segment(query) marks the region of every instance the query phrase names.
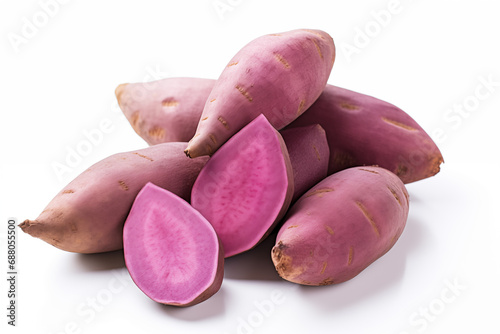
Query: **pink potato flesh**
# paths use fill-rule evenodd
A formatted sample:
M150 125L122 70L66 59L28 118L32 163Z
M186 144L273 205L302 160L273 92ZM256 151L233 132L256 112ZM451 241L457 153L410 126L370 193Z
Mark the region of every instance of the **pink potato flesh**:
M306 192L290 209L278 233L276 243L272 251L272 259L279 275L286 280L299 284L316 286L340 283L353 278L392 248L402 233L408 216L409 206L408 194L402 182L395 174L381 167L354 167L336 173L328 177Z
M276 131L262 114L236 134L217 151L203 168L195 182L192 191L191 204L196 209L213 225L223 245L226 258L251 249L267 236L272 229L284 215L290 204L293 193L293 173L287 151L281 135Z
M294 194L292 199L292 203L305 192L327 176L329 157L329 148L324 129L319 124L309 126L293 128L281 131L281 134L288 150L294 175Z
M167 78L160 80L144 83L138 83L122 84L117 87L115 92L120 108L136 133L150 145L166 142L186 142L194 136L197 124L208 96L215 83L213 79L189 78Z
M122 240L123 225L136 196L143 186L148 182L152 182L187 200L190 198L191 188L199 172L206 162L206 158L192 160L186 157L183 152L187 144L183 141L161 144L138 150L113 155L98 162L79 175L58 193L35 220L25 220L20 226L24 232L39 238L60 249L80 253L96 253L121 249L123 245Z
M230 61L219 77L207 100L196 131L185 152L190 157L205 155L211 155L234 134L262 113L277 130L281 129L302 114L319 96L327 83L335 58L335 47L332 38L325 32L318 30L293 30L287 32L262 36L252 41L242 48Z
M286 128L291 128L319 124L325 129L330 149L329 175L352 166L375 165L386 168L400 177L406 183L417 181L434 175L439 172L443 158L437 146L417 122L402 110L391 104L373 97L328 84L321 96L306 112Z
M126 220L123 231L124 253L127 268L134 282L148 297L159 303L178 306L189 306L197 304L209 298L219 290L223 279L223 250L214 229L206 219L183 199L172 193L149 182L139 193Z

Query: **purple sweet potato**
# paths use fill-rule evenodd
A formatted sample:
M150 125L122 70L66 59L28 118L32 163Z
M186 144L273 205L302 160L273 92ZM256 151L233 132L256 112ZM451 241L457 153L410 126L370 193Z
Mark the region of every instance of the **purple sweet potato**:
M252 248L265 238L284 215L290 204L293 193L293 173L287 150L281 136L272 126L262 114L231 138L215 153L202 170L195 182L192 190L191 203L214 227L223 245L225 256L229 257L243 252Z
M317 286L344 282L356 276L364 269L391 249L402 233L406 223L409 209L408 194L403 183L395 174L381 167L354 167L336 173L328 177L306 192L291 208L283 225L278 232L276 244L272 250L272 259L279 275L286 280L300 284Z
M376 165L386 168L397 175L406 183L417 181L434 175L439 172L443 158L437 146L424 130L407 114L402 110L391 104L373 97L328 84L321 96L306 112L286 128L290 128L315 124L319 124L325 129L330 147L330 153L329 174L354 166L371 165Z
M135 132L140 136L150 145L166 142L186 142L194 136L197 124L206 101L216 80L195 78L167 78L161 80L145 83L122 84L117 87L115 92L119 105Z
M288 150L294 175L294 194L292 199L292 203L305 192L327 176L329 157L329 148L324 129L319 124L309 126L293 128L281 131L281 134Z
M178 306L189 306L197 304L209 298L218 291L222 283L224 258L222 246L212 226L204 217L184 200L173 193L148 182L137 196L126 220L123 231L124 254L126 266L134 282L148 297L157 302L164 304Z
M281 129L302 114L319 96L327 83L335 58L335 48L332 38L325 32L318 30L294 30L287 32L262 36L252 41L241 49L231 60L221 74L207 100L195 134L185 152L190 157L211 155L234 134L262 113L277 130Z
M58 193L36 220L25 220L20 226L24 232L41 239L63 250L80 253L95 253L122 249L122 235L123 225L136 195L147 182L153 182L157 185L166 189L187 200L190 196L192 186L199 172L206 162L207 158L189 159L182 153L188 143L175 142L160 144L143 149L113 155L98 162L79 175Z

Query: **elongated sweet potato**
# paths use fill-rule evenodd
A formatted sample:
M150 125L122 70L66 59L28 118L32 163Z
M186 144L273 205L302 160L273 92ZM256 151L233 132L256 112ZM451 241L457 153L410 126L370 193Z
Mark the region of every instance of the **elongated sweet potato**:
M78 176L59 192L35 220L25 220L20 226L24 232L41 239L63 250L81 253L96 253L121 249L123 245L122 240L123 225L136 195L147 182L153 182L157 185L166 189L187 200L190 196L192 186L199 172L206 162L207 158L189 159L182 153L187 144L177 142L160 144L139 150L113 155L96 163Z
M216 293L222 284L224 259L222 246L213 228L206 219L183 199L172 193L151 183L147 183L137 196L126 220L123 231L124 253L126 266L134 282L146 295L155 301L164 304L178 306L189 306L197 304L207 299Z
M281 131L281 134L288 150L293 171L294 177L294 194L292 199L292 203L305 192L327 176L329 157L329 148L324 129L319 125L313 125L309 126L293 128Z
M407 114L402 110L391 104L373 97L331 85L327 85L324 91L317 101L301 116L286 128L290 128L315 124L319 124L325 129L330 147L330 155L329 174L354 166L371 165L376 165L386 168L397 175L406 183L417 181L434 175L439 172L443 158L437 146L423 129Z
M331 175L306 192L291 208L278 234L276 244L272 250L272 259L280 276L289 281L305 285L326 285L343 282L354 277L376 260L390 250L402 233L406 223L409 207L408 195L403 183L395 174L383 168L377 167L354 167Z
M272 126L262 114L231 138L215 153L202 170L195 182L192 190L191 203L214 227L223 245L225 256L229 257L243 252L252 248L265 238L284 215L290 204L293 193L293 174L287 150L281 136Z
M117 87L115 92L119 105L135 132L140 136L150 145L166 142L186 142L194 136L196 130L196 126L208 96L216 80L195 78L167 78L161 80L145 83L138 83L122 84Z
M212 155L224 142L259 115L263 114L276 129L281 129L302 114L319 96L325 87L335 59L335 48L332 38L325 32L318 30L295 30L287 32L262 36L252 41L240 50L231 60L218 79L207 100L195 134L185 151L188 156L193 157L204 155Z

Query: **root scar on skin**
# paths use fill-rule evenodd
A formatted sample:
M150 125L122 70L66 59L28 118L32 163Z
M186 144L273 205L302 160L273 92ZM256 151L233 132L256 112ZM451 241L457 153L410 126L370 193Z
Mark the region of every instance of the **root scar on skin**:
M214 135L212 134L210 134L209 137L214 144L216 145L217 143L217 141Z
M359 170L369 172L375 174L379 174L378 172L371 170L363 168L358 168Z
M160 139L164 137L165 133L165 130L162 128L158 127L154 127L148 131L148 133L151 137L158 138Z
M350 246L348 252L348 260L347 264L348 266L352 264L353 256L353 246Z
M378 227L375 222L372 216L367 210L361 202L356 202L356 204L366 218L370 224L374 232L377 236L378 237L380 237L380 233Z
M320 197L322 197L324 193L326 193L334 191L333 189L329 188L326 188L322 189L318 189L308 193L305 197L307 198L312 196L317 195Z
M242 86L238 85L236 85L235 88L250 102L254 101L253 100L253 99L248 92L248 91L245 90Z
M393 120L389 119L385 117L382 117L382 120L385 122L409 131L417 131L417 129L403 123Z
M325 38L325 36L324 36L318 32L308 29L302 29L302 30L313 34L319 37L324 40Z
M316 156L319 162L321 159L320 154L318 150L315 145L313 145L313 149L315 152Z
M342 102L341 104L340 102L340 107L344 109L351 110L358 110L359 108L359 107L354 105L347 102Z
M287 60L281 55L277 53L274 54L276 60L282 64L287 70L288 68L289 70L290 66Z
M387 187L396 200L399 204L401 206L403 206L401 201L395 190L387 186Z
M301 100L299 104L298 111L297 109L297 114L300 115L303 111L304 113L305 100Z
M146 159L150 161L154 161L153 159L147 156L141 154L137 152L132 153L136 155L137 155L142 158Z
M174 107L180 104L178 103L180 102L173 100L167 100L169 99L162 101L162 106L165 107Z
M325 224L325 228L330 235L334 235L334 231L333 230L330 226L326 225Z
M311 40L314 44L321 59L323 59L323 55L321 49L316 40L312 39Z
M323 262L323 266L321 271L320 274L324 274L325 271L327 266L327 262L325 262L327 261Z
M229 130L229 126L226 120L221 116L219 116L218 119L219 123L220 121L222 125L228 130Z
M126 184L125 182L120 180L119 182L118 180L118 182L120 186L123 190L128 191L129 189L129 188Z

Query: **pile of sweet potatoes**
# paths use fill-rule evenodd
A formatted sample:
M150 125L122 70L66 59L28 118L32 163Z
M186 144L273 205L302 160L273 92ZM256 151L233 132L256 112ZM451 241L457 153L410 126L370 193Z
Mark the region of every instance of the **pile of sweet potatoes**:
M204 301L218 291L223 281L224 259L250 250L270 235L276 235L276 242L269 257L281 277L295 283L315 286L335 284L351 279L391 249L403 232L409 212L409 197L405 184L438 174L443 158L437 146L421 127L405 112L393 105L370 96L327 84L335 59L335 46L332 38L324 31L302 29L258 37L242 48L228 63L217 80L193 78L168 78L161 80L144 97L140 83L119 85L115 92L119 105L133 128L150 146L141 150L115 154L91 166L59 192L37 219L24 221L20 226L24 231L63 250L81 253L96 253L123 249L126 265L134 282L150 298L160 303L179 306L189 306Z

